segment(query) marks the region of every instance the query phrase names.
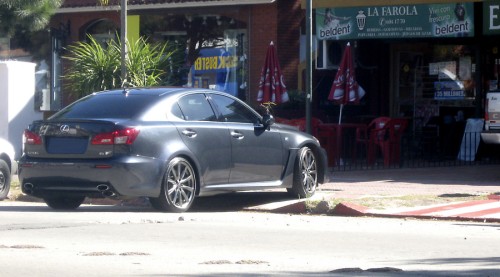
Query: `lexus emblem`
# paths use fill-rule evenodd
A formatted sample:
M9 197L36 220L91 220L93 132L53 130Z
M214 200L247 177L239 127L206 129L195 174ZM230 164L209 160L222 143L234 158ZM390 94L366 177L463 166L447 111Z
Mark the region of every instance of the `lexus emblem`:
M61 125L60 128L60 132L64 134L65 133L69 133L70 129L71 128L67 125Z

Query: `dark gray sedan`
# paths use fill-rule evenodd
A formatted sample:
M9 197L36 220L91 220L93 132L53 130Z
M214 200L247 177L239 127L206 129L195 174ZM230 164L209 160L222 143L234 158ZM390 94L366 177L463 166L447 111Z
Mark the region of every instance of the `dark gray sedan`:
M73 103L46 120L33 122L24 133L24 153L20 160L19 176L23 192L43 199L53 209L74 209L80 206L86 197L107 197L121 199L140 197L148 197L153 207L160 210L179 212L187 211L197 196L225 192L278 188L284 188L294 196L303 198L313 196L319 183L325 182L326 155L315 138L286 125L275 124L272 116L259 114L242 101L225 93L211 90L184 88L133 88L94 93Z

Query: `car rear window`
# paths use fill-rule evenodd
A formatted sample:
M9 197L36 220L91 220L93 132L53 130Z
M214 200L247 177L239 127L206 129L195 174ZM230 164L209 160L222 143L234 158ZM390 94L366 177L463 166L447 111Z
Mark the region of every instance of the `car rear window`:
M144 112L150 106L158 100L158 97L147 95L134 95L112 94L97 94L81 99L66 107L62 110L51 117L50 119L54 119L87 118L135 118Z

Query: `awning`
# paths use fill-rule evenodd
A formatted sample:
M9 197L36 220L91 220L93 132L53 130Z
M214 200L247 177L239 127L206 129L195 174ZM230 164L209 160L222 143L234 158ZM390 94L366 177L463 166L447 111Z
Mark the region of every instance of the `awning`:
M189 0L175 1L171 0L153 1L143 0L145 1L133 1L126 6L128 11L136 10L169 9L180 8L190 8L207 7L230 6L252 5L261 4L270 4L275 2L277 0L207 0L203 1L195 0ZM56 14L67 13L95 12L106 11L119 11L121 10L120 6L111 4L107 6L96 5L97 1L95 1L90 4L81 4L73 6L64 5L56 11Z
M385 6L383 5L392 6L397 6L415 4L428 4L451 3L457 3L457 0L312 0L312 8L327 8L346 7L369 6ZM462 0L461 2L481 2L484 0ZM304 10L306 7L306 0L302 0L301 5Z

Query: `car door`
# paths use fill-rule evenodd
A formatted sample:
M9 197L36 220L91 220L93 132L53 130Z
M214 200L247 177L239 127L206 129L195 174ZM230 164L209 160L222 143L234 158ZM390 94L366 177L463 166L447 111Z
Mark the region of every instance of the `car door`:
M200 171L205 185L213 185L226 184L229 178L231 163L231 143L228 130L226 126L217 120L214 112L206 98L205 94L200 93L184 95L177 102L178 108L182 114L183 121L173 121L184 143L197 158L200 164ZM174 104L174 109L177 108Z
M232 149L231 153L232 161L232 168L230 174L229 183L233 184L253 182L272 181L280 180L283 167L283 150L280 133L272 130L267 130L260 124L260 120L258 115L248 107L236 99L220 94L211 94L210 99L215 103L217 108L229 130Z

